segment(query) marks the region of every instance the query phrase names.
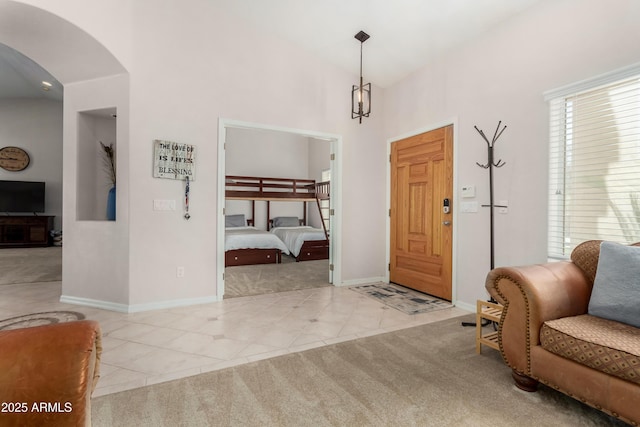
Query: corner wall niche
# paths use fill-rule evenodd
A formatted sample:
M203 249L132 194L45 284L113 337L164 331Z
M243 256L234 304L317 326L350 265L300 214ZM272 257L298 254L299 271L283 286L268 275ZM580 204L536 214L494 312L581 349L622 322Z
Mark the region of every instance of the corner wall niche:
M117 112L116 107L85 111L78 113L77 189L77 220L115 220L115 200L113 207L108 209L110 188L114 187L114 180L112 176L107 155L101 144L113 148L113 160L115 168L117 147L116 135L117 123ZM115 194L111 197L115 198Z

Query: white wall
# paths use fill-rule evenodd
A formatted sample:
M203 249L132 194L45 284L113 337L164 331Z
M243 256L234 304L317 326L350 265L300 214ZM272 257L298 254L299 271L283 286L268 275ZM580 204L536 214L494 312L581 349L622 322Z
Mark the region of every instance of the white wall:
M0 168L0 180L39 181L45 181L45 215L55 215L54 224L54 229L60 230L62 226L62 127L63 107L61 102L41 99L4 99L0 100L0 147L15 146L25 149L30 157L30 164L24 171L12 172Z
M476 185L476 201L480 204L489 203L488 171L476 166L476 162L485 163L488 158L486 145L474 128L475 124L491 138L500 119L507 128L496 145L495 156L504 160L507 166L494 170L495 201L509 200L508 214L496 214L495 223L496 266L525 264L546 261L548 108L542 97L544 91L584 79L639 61L638 41L640 37L640 2L629 0L559 0L540 3L481 37L420 70L385 93L385 135L389 138L454 118L457 127L456 152L457 178L454 185L458 190L464 185ZM489 210L481 207L478 213L459 213L456 225L457 299L470 305L480 298L485 299L484 280L489 268ZM458 196L454 209L458 209L461 200Z
M64 227L62 302L67 302L102 306L124 311L128 310L130 298L129 275L129 161L128 157L129 143L128 75L116 76L65 85L64 118ZM116 130L117 150L117 166L116 221L88 221L84 218L79 218L78 203L85 195L79 195L77 191L99 191L103 186L96 180L92 188L85 188L80 184L84 158L78 154L88 141L98 144L93 138L83 139L85 133L79 132L81 120L80 113L105 108L115 108L118 112L118 121ZM152 169L150 158L148 168ZM97 157L91 156L92 162Z
M226 163L226 174L235 175L288 178L307 178L308 172L308 143L307 138L293 133L264 130L229 128L227 134L225 155Z

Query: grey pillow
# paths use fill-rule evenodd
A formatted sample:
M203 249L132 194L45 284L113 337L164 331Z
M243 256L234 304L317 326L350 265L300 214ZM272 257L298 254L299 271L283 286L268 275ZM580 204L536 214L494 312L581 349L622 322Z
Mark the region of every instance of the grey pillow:
M640 247L628 246L611 242L602 242L600 250L600 255L595 279L587 313L595 316L617 321L640 328Z
M273 226L276 227L296 227L300 225L298 217L277 217L273 219Z
M235 214L233 215L226 215L225 218L225 227L241 227L246 226L245 214Z

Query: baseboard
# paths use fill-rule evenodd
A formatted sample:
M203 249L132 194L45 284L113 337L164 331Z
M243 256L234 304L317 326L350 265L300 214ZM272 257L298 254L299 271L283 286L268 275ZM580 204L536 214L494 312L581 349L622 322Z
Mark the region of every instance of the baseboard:
M128 305L124 304L111 302L107 301L97 300L85 298L61 295L60 302L65 303L84 306L96 308L125 313L128 313Z
M130 313L154 310L172 308L196 305L212 303L220 301L217 296L213 295L212 296L193 298L154 302L141 304L134 304L129 306L129 311Z
M471 304L461 301L457 300L454 305L457 307L470 312L475 313L476 311L476 304Z
M172 308L211 303L220 301L217 296L213 296L164 301L130 305L99 300L62 295L59 302L96 308L125 313L132 313L171 308Z
M387 282L386 278L384 277L374 277L372 278L367 278L347 280L339 284L333 284L336 286L343 287L350 286L367 284L372 283Z

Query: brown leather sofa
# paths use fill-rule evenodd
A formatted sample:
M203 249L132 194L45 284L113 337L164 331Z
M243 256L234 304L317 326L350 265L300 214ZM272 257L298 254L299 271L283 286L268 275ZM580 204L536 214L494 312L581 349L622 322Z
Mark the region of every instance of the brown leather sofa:
M516 386L527 391L536 391L539 382L544 384L633 425L640 425L640 329L628 325L587 314L590 297L598 261L600 241L589 241L575 248L570 261L515 267L496 268L487 275L486 286L489 294L504 306L498 329L499 346L503 359L512 369ZM562 329L568 326L571 332Z
M0 426L91 426L91 395L98 381L101 350L101 334L98 322L83 320L28 328L0 331L0 415Z

